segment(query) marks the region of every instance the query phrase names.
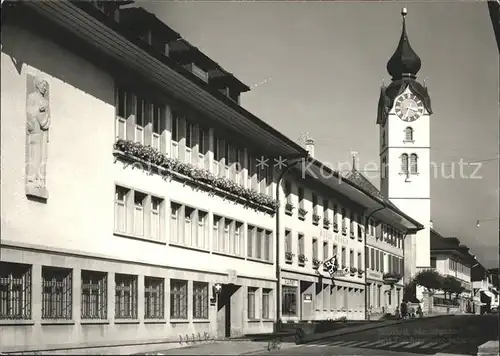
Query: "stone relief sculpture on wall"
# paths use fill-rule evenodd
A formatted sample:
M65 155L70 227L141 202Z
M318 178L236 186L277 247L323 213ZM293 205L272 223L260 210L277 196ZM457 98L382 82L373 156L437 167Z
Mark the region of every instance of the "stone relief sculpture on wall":
M47 153L49 139L50 117L49 92L49 85L47 81L38 76L37 77L27 74L27 96L26 111L27 115L26 130L26 142L27 146L26 159L26 195L47 199L48 195L46 184L46 175Z

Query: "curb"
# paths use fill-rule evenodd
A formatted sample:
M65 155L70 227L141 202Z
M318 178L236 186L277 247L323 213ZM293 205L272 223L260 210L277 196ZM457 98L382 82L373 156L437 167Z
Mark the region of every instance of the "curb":
M395 320L394 323L382 325L375 325L367 327L362 329L354 330L345 330L344 332L340 331L340 332L333 335L323 335L319 337L309 340L305 340L300 344L306 344L317 341L322 340L333 337L341 336L374 329L405 323L418 321L424 319L428 319L442 317L447 316L451 316L454 314L447 314L445 315L438 315L430 316L423 318L419 318L403 320ZM322 334L317 334L320 335Z

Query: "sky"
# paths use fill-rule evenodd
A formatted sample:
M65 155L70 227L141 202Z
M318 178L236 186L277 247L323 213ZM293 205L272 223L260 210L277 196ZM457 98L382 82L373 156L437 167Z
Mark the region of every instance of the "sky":
M499 56L486 2L358 2L296 1L202 2L138 1L137 5L147 9L239 79L254 88L241 96L241 105L297 142L306 134L315 140L315 158L333 164L351 161L351 151L358 152L360 171L369 163L378 165L379 127L375 124L380 85L391 83L385 65L397 46L401 32L401 8L408 7L406 24L410 44L423 61L417 80L425 80L430 94L434 113L431 117L431 160L441 167L436 177L431 177L431 214L435 230L444 236L460 238L483 265L490 268L498 266L499 166ZM369 171L364 174L379 188L379 175ZM479 162L465 167L462 175L457 162ZM477 219L485 219L476 227Z

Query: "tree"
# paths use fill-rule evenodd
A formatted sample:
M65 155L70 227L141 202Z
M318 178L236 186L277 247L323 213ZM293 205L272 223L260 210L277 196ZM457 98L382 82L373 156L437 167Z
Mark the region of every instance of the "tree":
M454 294L460 294L463 290L463 288L460 281L458 281L455 277L451 276L447 276L443 278L442 285L442 290L443 290L445 294L445 299L447 294L449 295L449 299L451 299L453 293Z
M419 302L416 297L416 283L413 278L406 284L405 285L403 289L403 300L410 301L408 302L414 303Z
M422 286L426 289L428 293L432 295L436 290L443 289L443 278L436 270L432 269L428 269L426 270L422 270L417 273L414 278L414 282L418 285Z

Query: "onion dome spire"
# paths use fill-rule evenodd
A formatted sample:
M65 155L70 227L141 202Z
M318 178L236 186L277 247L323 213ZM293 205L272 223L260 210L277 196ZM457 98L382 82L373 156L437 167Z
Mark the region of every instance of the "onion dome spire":
M394 53L387 63L387 71L392 76L393 80L397 80L406 77L414 79L421 67L421 60L410 45L406 31L405 20L407 13L407 9L403 7L401 14L403 18L402 32L398 46Z

